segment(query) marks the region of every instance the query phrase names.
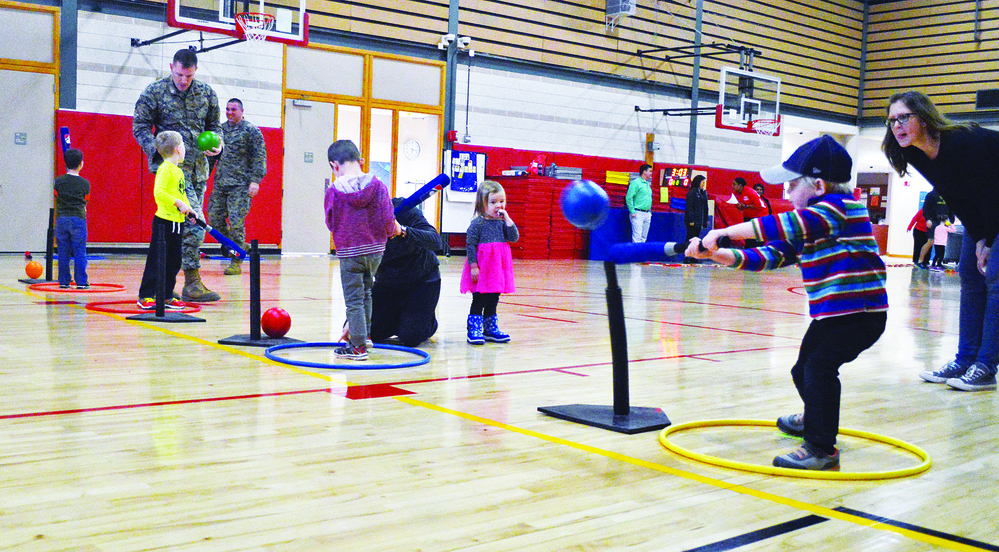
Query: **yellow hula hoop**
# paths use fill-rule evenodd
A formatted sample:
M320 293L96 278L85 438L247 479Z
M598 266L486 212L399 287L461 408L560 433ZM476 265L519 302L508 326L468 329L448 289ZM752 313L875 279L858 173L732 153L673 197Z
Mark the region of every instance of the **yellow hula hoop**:
M896 470L868 472L818 471L784 468L739 462L694 452L668 441L671 434L691 429L708 427L744 426L776 427L776 422L765 420L735 420L714 420L689 422L668 427L659 434L659 441L664 448L676 454L706 464L749 472L799 478L830 480L881 480L914 476L928 470L932 464L930 457L924 450L912 444L889 437L858 430L841 428L838 433L893 446L913 454L920 459L921 463L913 467Z

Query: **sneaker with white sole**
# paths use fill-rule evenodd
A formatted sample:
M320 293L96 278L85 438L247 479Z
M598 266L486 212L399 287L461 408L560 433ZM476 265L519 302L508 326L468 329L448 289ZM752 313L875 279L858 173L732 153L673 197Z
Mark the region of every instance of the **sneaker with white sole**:
M777 419L776 425L778 429L787 434L793 436L800 437L804 435L803 414L794 414L783 416Z
M826 471L824 470L838 470L840 454L837 448L833 455L826 454L813 446L806 442L796 451L775 457L773 461L773 466L778 467L794 469Z
M956 361L951 361L940 369L936 371L923 371L918 375L924 380L933 383L944 383L953 378L959 378L965 374L968 370L968 366L961 364Z
M156 301L152 298L140 298L137 302L138 308L142 310L154 310L156 306Z
M164 304L165 309L170 310L181 310L187 307L186 303L171 297L171 298L166 300Z
M355 347L348 342L346 345L335 348L333 352L336 357L341 358L358 361L368 360L368 354L365 346Z
M985 365L979 362L975 362L962 376L953 378L946 380L946 384L954 388L964 391L974 391L995 390L997 386L996 375Z

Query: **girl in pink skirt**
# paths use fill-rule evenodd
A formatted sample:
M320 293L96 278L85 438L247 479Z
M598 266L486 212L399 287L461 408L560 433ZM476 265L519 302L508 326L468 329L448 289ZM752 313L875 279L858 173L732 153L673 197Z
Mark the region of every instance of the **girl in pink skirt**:
M510 342L511 337L499 330L496 311L500 294L515 292L515 285L510 243L519 240L519 230L506 210L506 198L504 189L497 181L485 180L479 186L476 199L475 214L466 232L466 261L463 271L460 286L461 293L472 292L472 302L467 322L467 342L479 346L487 341L498 343Z

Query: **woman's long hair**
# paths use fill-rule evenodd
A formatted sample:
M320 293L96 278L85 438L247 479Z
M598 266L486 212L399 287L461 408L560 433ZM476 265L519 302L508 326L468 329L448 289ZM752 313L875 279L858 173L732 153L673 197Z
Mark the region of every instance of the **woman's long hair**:
M968 130L978 125L974 123L957 123L945 117L925 94L917 91L907 91L894 94L890 97L886 110L886 117L892 105L900 101L925 124L927 134L936 141L943 131L956 130ZM903 149L897 141L890 126L886 131L881 148L891 165L899 174L904 176L907 172L908 163L903 156Z

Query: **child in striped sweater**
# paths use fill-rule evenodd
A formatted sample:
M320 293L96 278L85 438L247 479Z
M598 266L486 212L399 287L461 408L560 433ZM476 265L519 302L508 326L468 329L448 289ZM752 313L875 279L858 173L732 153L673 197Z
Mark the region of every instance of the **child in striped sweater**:
M796 210L763 217L708 233L702 242L694 238L687 251L688 256L711 259L737 269L759 271L800 264L812 320L802 342L798 358L791 370L793 382L804 404L804 413L782 416L777 421L777 427L786 433L805 438L799 450L775 457L773 466L798 469L829 470L839 467L839 452L835 446L839 423L840 393L839 368L873 345L884 331L888 306L885 288L886 273L864 203L855 199L848 183L851 177L852 161L845 149L827 134L801 146L782 165L760 172L763 180L772 184L788 182L788 196ZM765 242L764 246L746 250L718 248L717 241L725 236L735 239L753 239Z

